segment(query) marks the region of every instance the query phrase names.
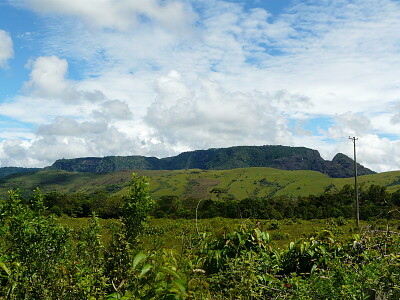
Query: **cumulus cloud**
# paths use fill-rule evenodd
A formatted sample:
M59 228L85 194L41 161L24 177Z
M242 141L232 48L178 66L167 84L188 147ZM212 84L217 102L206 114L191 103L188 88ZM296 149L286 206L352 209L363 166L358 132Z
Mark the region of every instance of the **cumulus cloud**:
M28 63L27 67L31 69L30 78L31 79L24 84L24 93L35 97L52 99L52 101L60 100L70 104L77 104L85 101L96 102L106 99L103 93L97 90L91 91L79 90L76 83L74 81L66 79L68 68L68 61L55 56L44 56Z
M224 90L216 83L206 79L199 79L199 87L188 87L177 72L173 71L157 81L158 98L149 108L145 118L150 127L155 128L155 135L160 141L174 145L184 145L189 148L200 149L212 146L221 146L240 144L290 144L291 137L286 121L271 104L271 98L261 93L252 93L230 92Z
M84 136L88 134L100 134L104 133L107 129L108 125L104 122L93 122L85 121L80 123L74 119L62 117L57 117L55 122L50 124L42 125L38 128L37 133L42 136L48 136L46 135L55 136L67 136L80 137Z
M49 165L59 158L70 158L86 156L128 155L132 155L132 151L137 151L138 145L138 141L128 136L117 128L105 122L97 121L79 121L68 118L59 117L52 123L40 126L38 129L34 138L28 141L19 140L19 139L0 142L0 166L28 166ZM23 165L20 161L24 161Z
M101 103L100 108L98 111L94 111L93 115L97 118L101 119L110 120L128 120L132 118L132 113L127 103L124 102L119 100L112 100Z
M327 132L327 137L329 138L338 140L348 136L364 136L372 132L372 125L370 120L367 116L359 114L355 114L350 112L344 114L336 115L334 119L335 121L335 125L329 128Z
M13 42L8 32L4 31L5 30L0 30L0 67L5 67L7 66L7 62L9 59L13 57L14 53L13 46Z
M51 56L47 57L39 57L34 61L29 63L28 66L32 69L30 75L30 79L25 85L25 89L29 92L40 97L58 97L66 92L68 87L68 84L64 77L67 73L68 65L67 61L59 58L55 56Z

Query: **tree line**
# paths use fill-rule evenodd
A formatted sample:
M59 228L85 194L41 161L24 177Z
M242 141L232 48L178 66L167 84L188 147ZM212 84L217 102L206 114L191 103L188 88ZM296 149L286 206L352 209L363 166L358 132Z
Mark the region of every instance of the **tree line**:
M216 217L237 218L272 219L297 218L306 219L343 218L351 218L355 215L354 186L346 185L339 189L333 185L325 189L324 193L320 195L311 195L299 197L288 196L236 199L226 193L223 189L215 188L210 191L211 197L204 199L182 199L174 195L165 195L156 200L151 215L157 218L184 218L191 219L196 217L196 211L199 218L211 218ZM64 215L75 217L88 217L94 213L101 218L117 218L121 216L121 208L124 200L122 196L109 195L106 191L99 191L92 194L84 193L73 193L67 194L54 191L44 194L44 205L48 208L48 212L59 216ZM359 189L360 211L360 218L366 220L377 217L388 218L387 213L400 210L400 190L391 193L387 191L386 187L378 185L371 185L366 187L362 186ZM34 196L23 200L26 203L33 202Z

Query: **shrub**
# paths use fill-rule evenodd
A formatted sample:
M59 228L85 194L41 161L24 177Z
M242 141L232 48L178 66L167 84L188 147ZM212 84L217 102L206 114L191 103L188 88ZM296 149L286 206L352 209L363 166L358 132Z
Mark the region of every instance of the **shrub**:
M280 229L280 223L276 220L271 220L267 228L269 230L276 230Z
M153 202L150 197L148 183L146 177L139 179L134 172L132 180L129 187L129 194L123 198L122 213L122 222L124 226L125 234L128 242L132 244L136 243L136 240L139 234L142 232L145 225L148 220L149 213L153 207Z

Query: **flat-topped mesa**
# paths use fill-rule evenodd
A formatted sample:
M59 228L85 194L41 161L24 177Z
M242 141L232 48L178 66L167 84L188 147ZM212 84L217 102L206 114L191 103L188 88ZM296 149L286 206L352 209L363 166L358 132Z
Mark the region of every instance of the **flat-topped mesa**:
M113 172L122 170L137 169L152 170L156 170L160 169L158 165L159 165L159 159L155 157L135 156L110 156L106 157L91 157L68 159L61 159L54 162L51 166L45 169L58 170L63 170L71 172Z
M56 170L64 170L72 172L112 172L122 170L134 169L153 170L174 170L191 169L218 170L251 167L268 167L285 170L309 170L318 171L331 177L340 178L345 178L354 176L353 160L345 155L340 153L335 156L332 161L327 161L322 158L317 150L301 147L293 147L276 145L267 145L263 146L240 146L225 148L215 148L204 150L188 151L175 156L160 159L155 157L133 156L87 157L86 158L66 159L57 160L53 165L46 168ZM358 175L374 174L375 172L358 164Z

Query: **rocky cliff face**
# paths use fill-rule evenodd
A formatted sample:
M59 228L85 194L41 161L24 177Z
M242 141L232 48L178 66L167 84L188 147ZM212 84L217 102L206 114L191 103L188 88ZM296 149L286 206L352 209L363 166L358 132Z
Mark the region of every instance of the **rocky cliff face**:
M63 170L71 172L112 172L121 170L136 169L155 170L162 169L160 165L160 160L154 157L134 156L112 156L103 158L97 157L91 157L71 159L62 159L58 160L51 166L46 169Z
M133 156L128 156L120 157L116 156L100 158L96 157L57 160L49 169L64 170L72 172L112 172L120 170L134 169L157 170L204 169L217 169L215 170L249 167L268 167L286 170L309 170L318 171L333 177L342 178L354 176L353 160L345 155L340 153L336 155L332 161L325 161L320 155L318 151L303 147L271 146L239 146L234 147L192 151L182 153L176 156L159 159L155 157ZM358 164L358 174L361 175L373 174L374 172Z

